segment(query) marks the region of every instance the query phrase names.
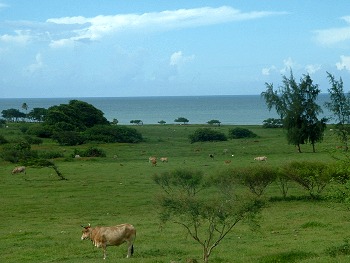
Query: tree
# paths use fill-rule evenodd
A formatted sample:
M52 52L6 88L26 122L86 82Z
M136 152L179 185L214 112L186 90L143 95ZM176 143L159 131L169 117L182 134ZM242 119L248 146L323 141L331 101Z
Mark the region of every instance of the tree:
M207 124L212 125L216 124L216 125L220 126L221 124L222 123L218 120L213 120L215 119L208 121Z
M350 128L349 130L350 118L350 94L344 95L343 84L342 78L339 79L339 81L335 80L334 76L327 72L327 76L331 85L331 87L328 91L330 95L330 102L326 102L325 105L333 114L336 122L336 132L341 141L344 145L346 150L348 150L348 144L349 136Z
M167 124L166 123L166 121L162 120L157 122L161 125Z
M143 124L142 120L131 120L130 123L132 124L139 125L143 125Z
M4 110L1 112L3 117L4 118L9 122L19 122L17 121L21 118L25 118L26 115L22 112L21 112L17 109L12 108L10 109Z
M27 103L24 102L21 107L22 109L26 111L26 115L27 117L28 108L29 108L27 104Z
M90 127L100 124L109 124L102 111L96 108L92 105L82 101L76 100L71 100L68 104L64 104L53 106L49 108L45 118L44 123L46 125L52 126L58 130L62 130L62 128L70 128L67 130L72 130L83 131ZM61 125L66 124L68 125Z
M209 258L212 252L240 221L247 219L254 219L256 214L261 210L263 204L260 200L248 197L234 192L231 180L223 180L223 176L218 176L215 180L210 180L211 184L205 182L202 172L183 169L167 172L160 175L154 175L153 179L163 190L163 194L158 199L160 207L160 214L163 224L173 218L177 224L184 227L189 235L202 247L203 255L203 262L209 262Z
M266 87L266 91L261 94L265 100L269 111L273 107L275 107L276 111L281 117L283 121L283 126L287 131L287 142L296 146L301 153L300 145L309 142L313 145L313 151L315 151L315 143L322 141L327 119L323 118L319 121L318 116L322 111L321 107L316 103L317 97L320 92L318 85L315 85L309 75L304 75L299 84L295 80L291 71L290 77L283 76L283 86L279 87L278 91L273 89L273 84L265 83Z
M184 125L190 121L186 118L182 117L178 117L178 118L173 121L176 122L182 122Z
M28 113L27 117L32 120L35 121L39 122L43 122L45 117L47 114L48 110L44 108L34 108Z

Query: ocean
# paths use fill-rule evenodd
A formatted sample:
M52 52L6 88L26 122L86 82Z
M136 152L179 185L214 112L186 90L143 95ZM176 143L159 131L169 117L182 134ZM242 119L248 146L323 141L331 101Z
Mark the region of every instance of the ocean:
M267 108L264 99L259 95L228 95L226 96L188 96L134 97L97 97L75 98L0 98L0 111L12 108L25 112L22 108L22 104L26 103L28 107L28 112L34 108L48 108L55 105L66 104L73 99L77 99L91 104L102 111L107 119L111 122L115 117L119 122L119 124L130 124L130 120L140 120L145 124L156 124L163 119L168 124L173 124L175 119L182 117L189 119L189 124L204 124L213 119L220 121L222 125L261 125L265 119L272 118L278 118L277 114L274 110L270 111ZM323 106L328 97L328 94L320 94L318 104L324 108L324 113L320 117L330 115Z

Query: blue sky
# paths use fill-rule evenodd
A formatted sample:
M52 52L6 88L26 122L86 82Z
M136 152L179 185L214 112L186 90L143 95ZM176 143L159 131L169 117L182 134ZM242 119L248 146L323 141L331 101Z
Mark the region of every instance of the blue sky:
M270 0L216 1L106 0L0 0L0 98L87 97L163 96L194 95L226 95L259 94L265 90L265 82L280 85L283 75L289 76L291 70L297 79L308 73L324 93L330 87L325 72L331 72L336 78L343 77L345 91L349 91L350 81L350 10L348 0L292 1Z

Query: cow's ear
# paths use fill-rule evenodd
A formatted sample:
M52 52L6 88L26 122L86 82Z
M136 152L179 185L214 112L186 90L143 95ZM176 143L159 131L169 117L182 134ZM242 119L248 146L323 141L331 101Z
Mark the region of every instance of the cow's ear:
M88 227L91 227L91 224L89 222Z

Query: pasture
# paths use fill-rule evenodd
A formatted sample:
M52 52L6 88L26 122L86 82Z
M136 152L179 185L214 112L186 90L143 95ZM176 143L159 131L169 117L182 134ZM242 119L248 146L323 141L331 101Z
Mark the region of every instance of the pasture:
M133 126L143 134L146 141L138 144L111 144L85 145L74 147L62 147L46 139L43 144L31 147L40 151L54 151L63 153L65 157L53 160L67 180L59 180L52 169L27 167L26 174L10 174L15 165L0 160L0 251L0 262L103 262L101 249L93 247L90 241L80 241L82 225L114 225L124 223L133 224L137 230L134 256L130 259L126 259L127 245L107 248L107 262L131 262L149 263L190 262L191 258L201 262L202 248L188 236L183 228L176 224L168 223L164 228L160 227L155 201L159 188L152 180L153 174L186 167L202 170L207 176L234 167L260 165L278 166L293 160L308 160L333 161L330 152L335 150L339 144L333 134L327 131L323 142L316 145L316 153L312 153L312 146L302 145L303 154L298 153L294 147L286 142L284 131L280 129L264 129L259 126L243 126L255 132L260 137L251 139L230 140L226 142L208 142L189 144L188 135L201 125L144 125L146 126ZM294 198L287 200L270 201L261 214L259 229L252 231L248 225L240 222L215 250L210 258L210 262L222 263L227 262L247 263L252 262L301 262L305 263L326 262L349 262L350 256L344 255L333 257L326 251L333 247L348 246L347 241L350 237L350 213L348 205L324 200L308 200L304 198ZM104 158L71 158L74 149L83 149L91 146L102 148L108 156ZM10 139L21 135L17 126L11 126L7 129L0 129L0 133ZM271 184L264 195L268 198L281 196L277 186ZM154 168L148 161L149 156L168 157L168 163L158 162ZM301 196L308 194L298 186L293 185L289 191L289 196ZM252 159L257 156L268 156L267 162L258 163ZM226 133L231 126L213 127ZM215 158L208 158L211 153Z

